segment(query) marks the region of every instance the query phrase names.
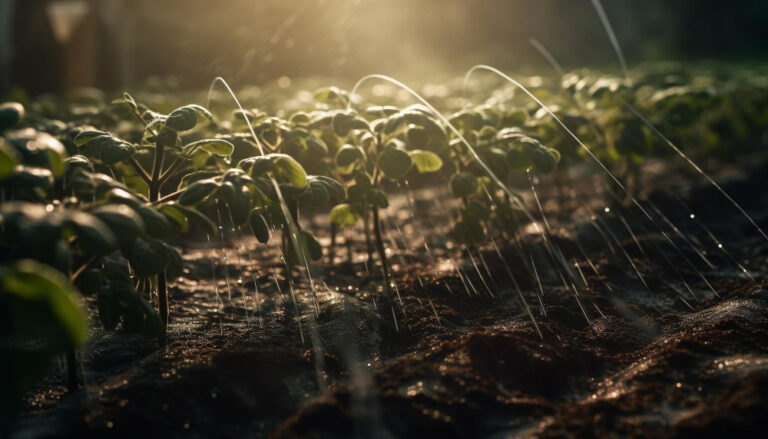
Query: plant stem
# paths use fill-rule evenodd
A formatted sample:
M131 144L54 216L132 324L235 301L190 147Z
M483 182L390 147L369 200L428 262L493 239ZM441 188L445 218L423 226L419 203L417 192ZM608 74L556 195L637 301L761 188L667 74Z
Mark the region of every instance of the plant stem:
M331 221L330 240L331 240L329 250L329 265L332 270L334 268L335 252L336 240L337 230L337 226Z
M149 194L150 202L158 202L160 195L161 170L163 165L164 155L164 145L161 143L157 143L154 156L151 180L149 184ZM165 270L158 275L157 292L158 290L158 304L159 312L164 329L167 328L169 319L169 305L167 291L167 280Z
M65 352L67 373L67 388L69 392L73 392L78 390L79 386L78 366L77 361L76 352L74 347L68 347Z
M158 143L155 150L151 179L149 185L149 191L150 189L149 197L151 202L157 201L159 197L160 179L160 174L162 167L164 156L164 145Z
M365 215L363 215L364 233L365 235L367 256L368 258L366 264L370 267L373 263L373 249L370 237L370 230L367 211L367 203L364 209Z
M96 259L96 256L92 256L89 260L75 271L74 271L70 277L70 281L73 282L87 269L89 265L93 263Z
M144 168L140 165L136 159L132 157L128 158L128 162L137 172L140 177L149 185L151 182L151 178Z
M383 241L381 233L381 229L379 215L379 210L378 206L373 206L372 213L373 211L374 233L377 247L381 261L384 278L388 292L390 289L390 283L389 268Z

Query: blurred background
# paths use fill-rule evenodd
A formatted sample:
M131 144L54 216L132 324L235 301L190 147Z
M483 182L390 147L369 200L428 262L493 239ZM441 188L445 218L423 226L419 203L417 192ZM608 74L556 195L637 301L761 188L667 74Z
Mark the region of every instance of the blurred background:
M279 78L328 77L352 81L368 73L384 73L403 79L434 80L462 73L474 63L483 62L519 72L548 68L529 42L532 37L542 42L566 67L615 66L615 56L590 0L120 0L0 0L0 96L19 88L32 95L47 92L60 93L83 85L112 90L126 88L152 77L173 78L180 87L203 88L218 74L237 84L259 84ZM759 61L765 58L768 39L768 0L604 0L604 4L630 65L653 60L700 60Z

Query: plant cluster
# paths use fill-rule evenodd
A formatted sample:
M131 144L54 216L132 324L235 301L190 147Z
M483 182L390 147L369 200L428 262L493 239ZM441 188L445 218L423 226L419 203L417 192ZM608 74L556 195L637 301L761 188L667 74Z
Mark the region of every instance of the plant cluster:
M386 286L391 277L379 211L388 207L388 188L395 182L430 174L440 174L462 206L452 234L468 246L480 245L491 232L512 240L524 220L519 211L521 200L497 185L528 173L547 174L583 161L584 155L543 110L516 97L469 108L451 108L450 124L471 144L472 150L427 109L418 105L400 107L381 105L353 111L347 93L332 87L317 92L309 110L271 116L255 108L217 117L200 105L184 105L160 113L126 95L108 105L96 92L84 93L65 104L45 98L31 104L29 115L19 103L0 105L0 378L2 414L16 411L24 380L41 376L53 357L63 354L68 360L71 387L76 387L76 350L88 336L89 319L83 303L93 303L103 329L134 332L149 338L162 337L170 320L168 283L183 273L183 261L174 244L187 234L215 237L228 233L222 226L250 230L260 243L267 244L273 231L280 231L289 282L292 267L321 259L324 250L315 235L301 227L301 216L327 212L333 235L328 253L333 253L337 229L363 223L370 261L376 252ZM752 77L738 84L708 76L687 77L681 73L649 71L634 83L582 71L567 75L557 87L533 89L555 102L552 109L630 188L639 189L641 161L670 154L628 108L638 108L675 141L700 146L694 154L711 154L728 140L741 141L768 125L766 76ZM478 162L478 158L494 172L492 179Z

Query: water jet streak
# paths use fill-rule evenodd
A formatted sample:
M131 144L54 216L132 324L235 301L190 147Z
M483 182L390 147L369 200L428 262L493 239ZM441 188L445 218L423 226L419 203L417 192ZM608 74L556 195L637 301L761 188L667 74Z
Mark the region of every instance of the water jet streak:
M626 79L631 85L632 83L628 70L624 55L615 33L605 12L600 1L601 0L592 0L592 3L602 23L617 56L622 70Z
M612 180L625 194L629 195L628 190L594 153L544 104L525 87L517 81L495 68L487 65L476 65L465 74L464 83L465 90L472 73L478 70L486 70L495 74L505 79L522 90L528 96L533 100L567 132L579 145L603 170ZM655 227L659 230L662 235L678 252L688 265L692 267L702 279L708 287L715 295L719 297L719 295L706 278L702 275L668 235L657 223L645 208L644 208L635 197L631 197L632 202ZM710 182L716 184L711 178Z
M512 200L519 206L529 221L536 222L528 210L496 175L484 161L483 161L474 148L459 131L449 120L424 98L402 82L388 76L379 74L371 74L360 79L354 86L350 94L350 100L347 109L351 109L354 97L359 87L368 80L376 79L385 81L397 86L406 91L428 109L436 117L448 127L448 128L467 149L473 158L483 170L509 197ZM557 247L553 243L551 247L555 249L553 256L570 277L574 276L569 265ZM550 243L545 234L541 233L545 242ZM475 68L472 69L465 78L465 86L468 79L469 75Z

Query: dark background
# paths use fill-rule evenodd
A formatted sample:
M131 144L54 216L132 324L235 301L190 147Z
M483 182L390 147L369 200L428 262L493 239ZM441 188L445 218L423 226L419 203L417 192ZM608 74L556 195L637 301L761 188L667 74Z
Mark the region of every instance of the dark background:
M531 36L542 42L567 68L588 65L616 66L615 55L590 0L126 0L115 0L111 3L123 3L119 28L93 16L85 21L94 29L66 51L54 41L45 17L45 0L15 0L12 65L5 72L5 90L18 86L32 93L59 92L73 85L92 85L108 89L126 87L152 76L175 76L183 86L201 88L220 74L236 84L260 84L282 76L295 77L322 76L353 80L369 73L383 73L406 79L436 79L460 73L479 61L516 71L547 68L542 59L529 43ZM603 0L603 4L631 66L650 60L698 60L759 61L765 59L768 40L768 0ZM94 56L84 62L93 72L62 84L61 73L82 44L94 46Z

